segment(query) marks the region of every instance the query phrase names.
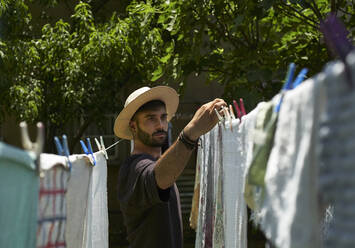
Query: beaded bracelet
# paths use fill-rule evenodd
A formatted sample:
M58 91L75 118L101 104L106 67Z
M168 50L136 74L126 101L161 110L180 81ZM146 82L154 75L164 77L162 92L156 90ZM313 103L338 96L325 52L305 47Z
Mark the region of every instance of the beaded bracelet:
M195 141L193 141L187 137L186 136L182 130L179 135L178 140L182 142L189 150L192 150L198 146L198 140L200 139L198 139Z

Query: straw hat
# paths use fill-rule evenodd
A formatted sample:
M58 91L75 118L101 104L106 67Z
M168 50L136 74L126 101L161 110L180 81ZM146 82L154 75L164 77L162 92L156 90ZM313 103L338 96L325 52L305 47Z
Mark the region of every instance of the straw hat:
M117 117L115 121L114 127L114 131L115 135L121 138L130 140L134 138L129 127L129 123L131 119L135 113L141 106L150 101L155 100L160 100L165 103L166 107L167 115L167 120L170 121L175 114L178 107L179 101L179 97L177 93L173 88L165 86L159 86L151 88L147 87L143 87L138 89L129 95L126 101L123 109Z

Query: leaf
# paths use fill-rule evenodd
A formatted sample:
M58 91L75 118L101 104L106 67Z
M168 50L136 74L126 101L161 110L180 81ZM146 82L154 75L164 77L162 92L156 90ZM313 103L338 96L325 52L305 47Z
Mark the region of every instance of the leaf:
M159 65L157 69L152 73L152 76L151 81L155 81L160 78L163 74L163 70L161 65Z

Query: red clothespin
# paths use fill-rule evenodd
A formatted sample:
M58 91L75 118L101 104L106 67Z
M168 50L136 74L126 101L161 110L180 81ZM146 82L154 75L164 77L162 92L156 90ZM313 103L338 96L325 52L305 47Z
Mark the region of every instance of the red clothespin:
M240 120L241 118L241 113L238 105L236 101L234 100L233 99L233 104L235 108L237 113L237 116Z
M246 113L243 100L244 99L240 98L240 105L242 114L243 115L241 116L246 115Z

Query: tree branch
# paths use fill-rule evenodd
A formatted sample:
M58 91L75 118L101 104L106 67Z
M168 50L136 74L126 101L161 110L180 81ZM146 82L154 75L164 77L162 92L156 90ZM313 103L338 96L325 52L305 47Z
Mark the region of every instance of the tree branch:
M287 4L283 2L281 2L284 6L289 8L293 11L297 13L297 14L301 16L307 20L311 21L312 22L317 25L319 25L319 23L314 20L313 19L306 16L299 11L295 8L290 5Z
M349 15L354 15L354 14L346 11L340 8L338 10L343 13Z
M309 6L313 11L318 18L321 23L323 20L323 18L319 10L315 1L316 0L312 0L313 5L312 7L312 4L309 4Z
M294 12L290 12L285 10L286 11L283 11L286 16L290 17L294 17L306 23L310 26L317 30L319 29L318 26L313 25L313 24L308 22L307 20L303 19L300 17L294 14L292 13ZM281 11L283 10L275 6L275 8Z

